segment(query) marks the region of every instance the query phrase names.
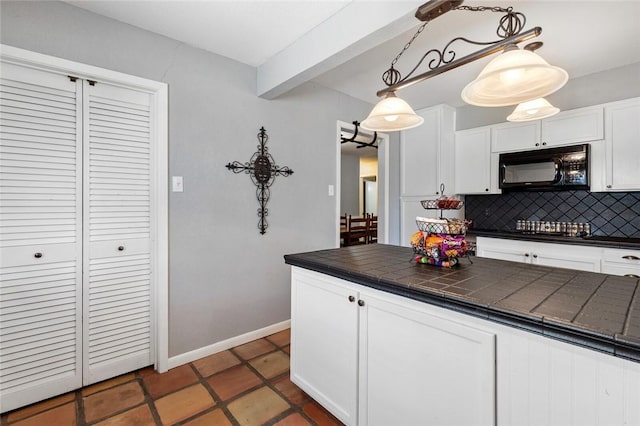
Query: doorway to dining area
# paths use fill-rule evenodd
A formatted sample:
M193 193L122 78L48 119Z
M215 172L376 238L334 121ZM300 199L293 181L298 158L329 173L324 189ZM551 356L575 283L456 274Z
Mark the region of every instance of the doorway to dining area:
M388 136L384 134L377 134L358 128L356 133L355 125L338 122L338 142L336 208L337 238L337 246L376 243L380 235L380 241L384 243L385 227L385 220L388 216L388 184L386 178L388 171Z

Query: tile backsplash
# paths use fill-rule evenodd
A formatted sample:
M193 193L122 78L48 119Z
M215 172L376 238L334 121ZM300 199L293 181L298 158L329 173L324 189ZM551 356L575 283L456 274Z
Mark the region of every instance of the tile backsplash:
M473 220L473 227L477 229L504 230L515 230L517 219L547 221L570 222L590 222L592 234L616 237L640 238L640 192L627 192L593 193L586 191L562 191L558 192L515 192L498 195L465 195L465 214L467 219Z

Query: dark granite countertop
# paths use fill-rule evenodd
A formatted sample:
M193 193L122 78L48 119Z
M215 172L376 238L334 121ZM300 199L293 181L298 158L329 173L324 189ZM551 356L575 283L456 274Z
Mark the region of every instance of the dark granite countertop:
M640 238L628 238L599 236L592 236L583 238L577 237L570 237L558 235L532 234L527 234L515 231L484 230L478 229L470 229L466 234L470 236L477 236L510 239L539 242L556 243L601 247L610 248L615 248L640 250Z
M371 244L304 253L285 255L285 263L322 273L376 289L403 296L564 341L640 362L640 279L475 257L460 260L460 264L450 269L415 263L412 249L382 244Z

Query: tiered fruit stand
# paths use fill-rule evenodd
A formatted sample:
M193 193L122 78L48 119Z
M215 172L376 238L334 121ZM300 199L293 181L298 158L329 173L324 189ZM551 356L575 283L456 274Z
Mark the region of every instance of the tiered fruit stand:
M449 219L441 217L444 210L460 210L463 206L463 202L458 199L443 196L436 200L426 200L420 201L426 210L440 210L440 219L416 217L416 223L419 230L411 236L411 243L414 250L416 262L445 267L451 267L458 264L458 259L466 255L467 247L465 236L469 222L462 219Z

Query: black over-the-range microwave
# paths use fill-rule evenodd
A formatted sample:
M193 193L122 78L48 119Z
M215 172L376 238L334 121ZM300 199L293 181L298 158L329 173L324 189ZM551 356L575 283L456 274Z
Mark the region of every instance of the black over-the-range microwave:
M529 190L542 191L549 190L553 191L564 190L589 190L589 144L578 145L529 151L500 154L499 159L499 188L506 191L520 191Z

